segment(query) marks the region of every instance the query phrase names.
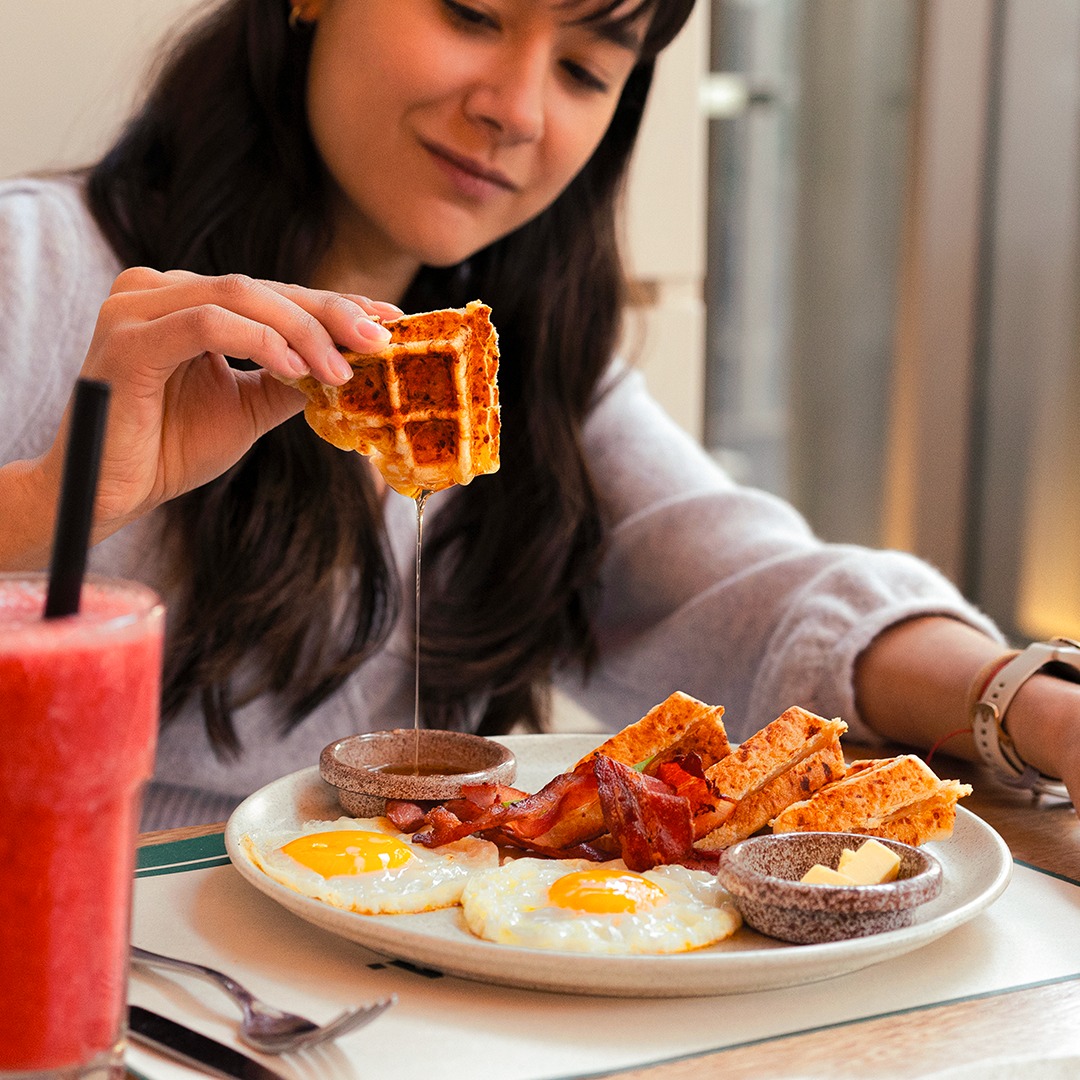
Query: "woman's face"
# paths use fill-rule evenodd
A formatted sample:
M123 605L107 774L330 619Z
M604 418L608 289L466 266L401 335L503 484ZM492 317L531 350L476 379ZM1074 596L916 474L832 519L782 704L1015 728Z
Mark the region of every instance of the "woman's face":
M628 39L576 20L595 6L594 0L572 3L536 0L324 0L315 30L308 93L308 110L313 139L341 196L337 244L371 259L408 264L453 265L505 235L549 206L587 161L605 133L636 57L642 25Z

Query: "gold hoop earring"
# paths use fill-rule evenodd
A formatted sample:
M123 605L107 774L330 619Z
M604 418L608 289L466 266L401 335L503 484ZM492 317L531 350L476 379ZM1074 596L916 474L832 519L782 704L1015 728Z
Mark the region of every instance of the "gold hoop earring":
M291 6L288 18L288 25L290 30L295 31L302 26L307 26L317 21L319 4L310 0L297 0Z

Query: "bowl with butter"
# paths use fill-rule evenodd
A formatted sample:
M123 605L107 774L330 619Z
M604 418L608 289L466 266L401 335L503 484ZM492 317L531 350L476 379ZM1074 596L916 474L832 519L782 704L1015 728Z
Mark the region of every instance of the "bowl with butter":
M747 925L768 936L799 944L813 944L869 936L913 924L917 907L939 896L942 886L942 865L933 855L922 849L891 840L838 832L789 832L748 838L723 851L717 873L722 886L731 894Z

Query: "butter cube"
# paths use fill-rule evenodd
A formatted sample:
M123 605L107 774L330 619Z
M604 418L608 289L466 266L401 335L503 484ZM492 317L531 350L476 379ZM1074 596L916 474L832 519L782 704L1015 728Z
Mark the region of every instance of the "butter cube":
M878 884L892 881L897 878L901 860L898 854L876 840L869 839L853 852L847 848L841 854L838 870L858 884Z
M842 872L846 872L844 868L855 855L855 851L849 848L844 848L841 853L837 869Z
M831 885L853 885L857 882L848 875L820 864L813 864L800 879L801 883Z

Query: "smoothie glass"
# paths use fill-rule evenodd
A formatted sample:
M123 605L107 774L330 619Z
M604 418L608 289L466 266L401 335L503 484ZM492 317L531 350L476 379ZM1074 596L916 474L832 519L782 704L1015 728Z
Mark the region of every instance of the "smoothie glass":
M136 583L87 578L78 615L44 620L45 576L0 574L0 1080L65 1080L122 1077L130 919L136 836L142 788L151 774L158 722L164 610L154 592Z

